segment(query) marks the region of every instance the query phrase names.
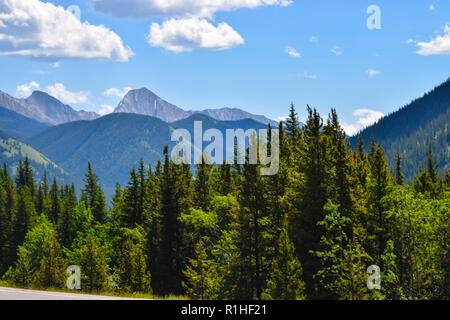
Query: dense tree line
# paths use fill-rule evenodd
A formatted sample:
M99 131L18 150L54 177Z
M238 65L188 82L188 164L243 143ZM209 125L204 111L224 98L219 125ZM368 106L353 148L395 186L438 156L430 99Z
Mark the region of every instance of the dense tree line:
M442 177L437 171L431 145L426 153L427 161L413 183L405 185L401 155L396 156L396 167L389 168L383 148L372 140L367 153L361 136L358 147L353 151L333 109L325 122L315 109L308 107L308 120L301 130L295 108L292 104L288 121L279 125L280 141L268 141L270 151L277 143L280 149L280 169L275 176L260 176L260 165L242 164L198 165L194 175L189 165L176 165L170 160L168 148L164 148L164 158L152 169L141 160L139 167L131 169L127 186L118 185L109 207L93 167L89 163L79 200L74 187L58 185L56 179L50 184L46 176L38 183L28 160L19 163L14 180L5 165L0 172L0 272L4 280L23 287L64 287L67 278L66 269L68 265L80 265L82 291L142 292L160 295L186 295L195 299L449 299L449 267L450 173ZM381 289L368 290L366 269L371 265L378 265L381 271Z

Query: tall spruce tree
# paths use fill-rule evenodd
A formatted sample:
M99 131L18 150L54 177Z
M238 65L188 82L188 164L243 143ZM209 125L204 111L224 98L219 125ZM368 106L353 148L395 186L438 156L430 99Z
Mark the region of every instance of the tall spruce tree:
M204 162L206 161L205 157L202 157L202 163L197 165L196 176L194 184L194 208L200 209L204 211L209 211L210 205L212 198L212 181L211 176L212 166Z
M395 181L397 185L403 185L404 183L404 175L402 171L402 166L401 161L402 163L402 158L400 154L397 154L396 157L396 166L395 177Z
M295 109L294 103L291 103L289 116L288 117L285 121L286 125L286 133L289 138L291 143L295 143L299 137L300 133L300 129L299 127L300 123L298 119L298 116Z
M33 221L36 217L36 214L34 204L32 200L31 193L28 186L24 186L19 190L17 206L17 211L13 221L13 231L14 247L16 248L22 244L28 231L31 227Z
M106 284L107 280L108 271L108 267L104 253L102 249L96 242L95 238L91 235L87 236L86 244L82 248L80 254L80 265L82 276L81 283L83 290L86 290L90 292L103 290Z
M279 239L279 254L276 258L273 265L273 270L269 278L267 289L265 292L264 297L268 299L279 300L298 300L305 299L304 291L305 289L305 285L302 279L302 267L296 255L294 246L288 236L287 229L284 228Z
M98 182L98 177L93 171L91 163L89 161L88 166L88 170L83 181L85 182L85 186L82 192L82 200L85 201L89 208L91 208L94 217L98 222L102 224L106 222L107 217L105 196L101 187Z
M289 233L290 237L294 243L300 261L302 261L304 279L306 286L308 296L314 296L315 292L315 282L313 278L319 266L319 260L310 254L310 250L317 251L321 236L321 231L317 225L325 216L324 206L327 202L329 197L330 177L330 166L329 137L322 131L323 125L323 121L318 112L312 109L308 105L308 119L303 129L303 135L302 142L295 155L298 159L289 172L291 176L290 186L287 194L289 207Z
M209 260L203 241L201 241L196 245L195 252L195 258L190 260L189 264L183 272L186 280L183 284L189 297L193 299L202 300L214 300L218 298L220 287L220 283L216 268L211 260Z
M159 278L154 289L157 293L162 295L173 294L180 294L184 291L181 284L183 276L182 272L185 259L184 250L184 232L183 227L179 219L182 213L187 213L192 203L192 190L191 181L192 177L189 168L184 166L176 165L169 160L167 145L164 149L164 156L165 158L160 180L160 195L161 199L160 203L161 235L159 249L159 261L160 265L158 270Z
M45 246L43 257L41 261L40 268L38 273L38 277L40 285L45 288L60 288L64 285L66 276L65 274L67 266L67 261L64 259L61 248L56 238L52 237L46 241Z

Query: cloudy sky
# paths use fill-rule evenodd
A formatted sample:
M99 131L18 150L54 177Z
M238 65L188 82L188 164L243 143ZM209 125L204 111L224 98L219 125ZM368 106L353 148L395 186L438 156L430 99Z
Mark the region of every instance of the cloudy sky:
M337 109L348 133L353 133L402 106L450 77L450 0L316 0L52 0L0 0L0 89L16 97L26 97L34 90L45 91L75 108L106 113L111 112L126 92L133 88L147 87L163 98L183 108L196 110L208 108L236 107L279 120L286 115L291 101L296 104L301 119L305 118L305 104L316 107L325 116L333 106ZM374 4L380 8L380 29L369 29L366 22L377 23L366 10Z

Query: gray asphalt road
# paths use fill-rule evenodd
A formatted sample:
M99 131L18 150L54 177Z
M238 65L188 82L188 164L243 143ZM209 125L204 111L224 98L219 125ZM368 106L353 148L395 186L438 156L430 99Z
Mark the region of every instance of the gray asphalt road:
M129 300L131 299L105 296L101 296L80 294L65 293L42 291L19 289L0 287L0 300Z

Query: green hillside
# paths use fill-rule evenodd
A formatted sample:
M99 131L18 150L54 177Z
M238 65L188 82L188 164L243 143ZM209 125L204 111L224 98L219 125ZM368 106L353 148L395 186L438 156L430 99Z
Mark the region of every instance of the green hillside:
M372 135L385 149L386 157L391 167L395 167L395 155L398 153L402 156L404 172L407 180L411 180L420 170L422 163L426 163L426 155L428 144L431 144L433 148L433 154L438 165L438 170L443 174L450 165L450 151L449 147L450 135L448 126L450 122L450 79L445 82L420 98L415 100L408 105L393 113L383 118L377 123L363 130L361 134L368 148ZM350 139L353 149L357 147L359 137L355 136Z
M26 117L15 112L4 108L0 106L0 130L10 136L22 141L38 133L43 131L49 127L49 125L37 121Z
M35 175L39 180L42 179L44 172L46 169L48 177L55 177L59 182L70 183L74 180L70 175L41 153L28 145L15 139L10 137L4 133L0 131L0 163L6 163L14 172L15 168L20 160L24 161L27 156L34 170Z
M50 158L67 171L77 178L82 179L89 160L98 174L101 182L105 187L106 194L112 194L116 182L123 184L127 183L130 167L138 165L140 158L143 158L145 162L154 165L162 158L165 145L173 146L175 142L171 142L171 133L174 129L183 128L193 133L194 121L202 121L204 130L215 127L225 133L225 129L238 128L246 129L251 128L258 129L266 126L253 120L229 121L218 121L204 115L197 114L185 119L169 124L156 118L137 114L114 113L93 121L79 121L52 127L28 140L29 144Z

